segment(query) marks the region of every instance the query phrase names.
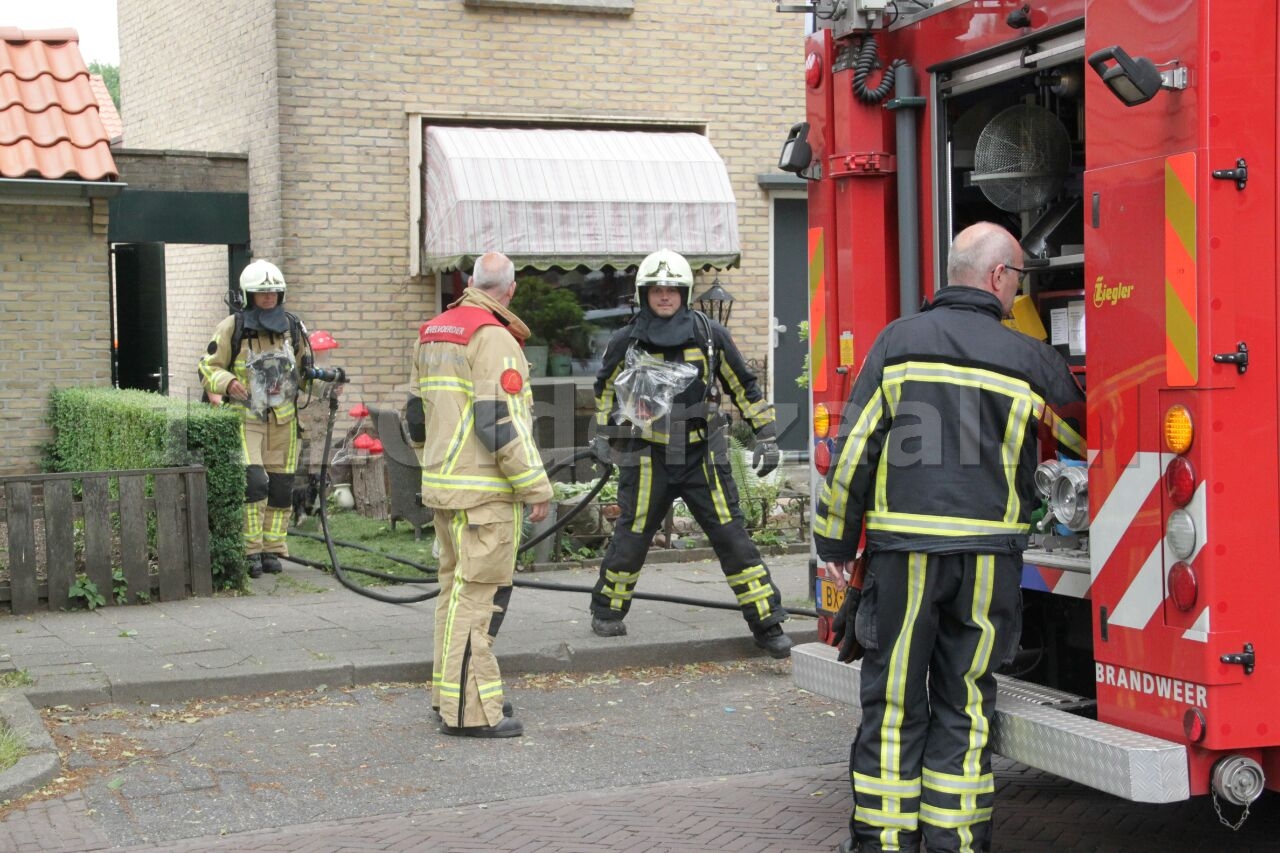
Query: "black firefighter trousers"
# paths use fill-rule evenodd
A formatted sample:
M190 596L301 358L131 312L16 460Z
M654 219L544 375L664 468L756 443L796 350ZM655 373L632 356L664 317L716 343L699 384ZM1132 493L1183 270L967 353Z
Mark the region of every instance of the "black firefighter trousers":
M723 442L699 442L674 448L633 440L633 451L618 459L618 502L621 509L592 594L591 609L595 619L622 620L631 606L633 592L653 538L676 498L681 496L700 527L708 537L750 630L756 634L787 619L780 595L756 545L748 536L726 452L710 449L711 443L723 448Z
M866 650L861 667L861 725L851 749L850 766L855 805L851 820L852 835L865 851L917 850L922 838L929 853L964 853L989 850L994 784L990 761L990 722L995 703L995 671L1015 653L1021 629L1020 554L935 554L880 551L872 554L855 623L856 635Z

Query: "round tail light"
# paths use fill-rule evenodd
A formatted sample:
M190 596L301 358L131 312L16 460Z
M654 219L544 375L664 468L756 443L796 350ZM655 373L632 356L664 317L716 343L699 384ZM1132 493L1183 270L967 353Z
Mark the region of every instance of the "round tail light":
M1184 507L1189 503L1194 494L1196 482L1194 468L1188 459L1179 455L1171 461L1164 475L1166 491L1174 505L1178 507Z
M815 442L813 457L815 467L818 473L825 477L830 468L832 459L832 454L829 440L823 439Z
M1192 609L1196 603L1198 592L1198 582L1194 571L1190 565L1184 562L1177 562L1170 570L1168 578L1169 593L1176 607L1181 611L1186 612Z
M830 425L830 414L828 409L825 404L819 403L814 406L813 413L813 428L815 437L822 439L828 438Z
M1191 516L1185 509L1178 509L1169 514L1166 524L1165 542L1170 551L1177 560L1187 560L1192 556L1196 543L1196 526Z
M1184 454L1190 447L1193 440L1194 430L1189 410L1181 404L1176 404L1167 410L1164 417L1163 430L1165 444L1169 451L1176 454Z

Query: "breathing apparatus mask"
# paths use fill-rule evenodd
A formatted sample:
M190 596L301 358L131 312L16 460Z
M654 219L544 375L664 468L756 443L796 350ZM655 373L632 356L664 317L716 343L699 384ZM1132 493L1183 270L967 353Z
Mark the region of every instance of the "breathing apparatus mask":
M296 399L298 391L298 374L296 368L297 363L291 341L286 337L279 348L248 355L245 362L248 383L249 399L247 404L250 411L260 418L270 409Z
M670 414L677 395L689 386L700 372L695 365L681 362L669 362L632 347L626 352L624 369L617 375L614 384L619 408L614 417L618 422L627 421L643 431L648 431L658 421Z

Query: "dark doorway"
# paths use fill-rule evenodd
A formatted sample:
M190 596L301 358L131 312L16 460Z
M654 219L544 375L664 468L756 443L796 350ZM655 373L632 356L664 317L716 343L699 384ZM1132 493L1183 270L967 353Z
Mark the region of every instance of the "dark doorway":
M804 359L808 351L808 342L801 337L801 324L808 320L807 251L807 206L804 198L775 198L773 218L773 300L776 338L773 353L773 396L780 434L779 445L782 449L807 452L810 446L809 431L809 399L807 387L797 385L796 378L806 376Z
M130 243L115 245L112 250L114 258L115 354L115 379L118 387L137 389L167 394L169 385L166 307L165 252L163 243Z

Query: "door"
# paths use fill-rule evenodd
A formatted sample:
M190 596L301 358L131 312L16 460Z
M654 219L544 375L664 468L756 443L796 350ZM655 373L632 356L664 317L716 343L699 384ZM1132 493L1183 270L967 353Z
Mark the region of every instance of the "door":
M779 446L785 450L808 452L810 442L808 386L797 384L796 377L807 377L805 358L809 345L801 335L801 324L808 320L807 251L807 206L805 198L773 198L772 302L774 314L773 355L771 360L773 399L778 420Z
M163 243L130 243L113 246L115 279L114 283L115 349L116 383L118 387L137 389L167 394L169 385L165 288L165 256Z

